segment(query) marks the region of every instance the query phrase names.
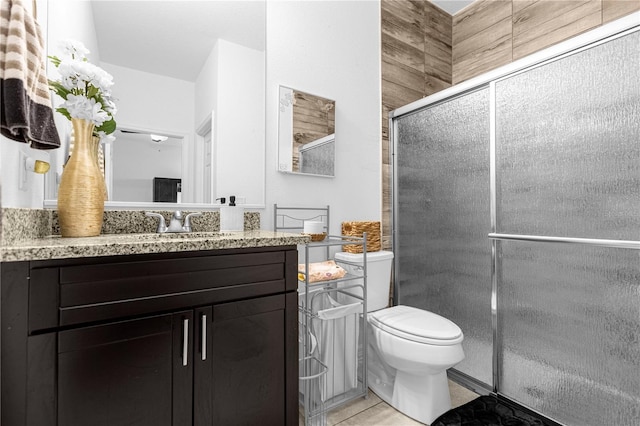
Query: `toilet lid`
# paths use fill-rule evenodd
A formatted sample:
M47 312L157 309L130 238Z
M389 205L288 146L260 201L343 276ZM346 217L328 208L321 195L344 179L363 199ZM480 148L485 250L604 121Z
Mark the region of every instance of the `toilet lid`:
M369 320L371 324L395 336L421 343L437 345L451 345L459 343L463 340L463 334L460 328L453 322L441 316L431 312L420 309L407 306L400 305L374 312L369 313Z

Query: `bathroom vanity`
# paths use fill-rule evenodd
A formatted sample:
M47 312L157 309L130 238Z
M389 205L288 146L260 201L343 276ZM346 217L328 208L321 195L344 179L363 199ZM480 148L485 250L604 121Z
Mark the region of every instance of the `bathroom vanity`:
M270 425L298 425L297 256L296 244L305 242L305 236L259 231L211 238L202 235L192 238L114 237L109 244L95 242L103 236L90 239L51 239L3 249L3 261L0 265L2 345L1 349L2 401L1 424L14 426L33 425L85 426L142 425L148 426L257 424ZM45 253L56 253L53 259L46 259Z

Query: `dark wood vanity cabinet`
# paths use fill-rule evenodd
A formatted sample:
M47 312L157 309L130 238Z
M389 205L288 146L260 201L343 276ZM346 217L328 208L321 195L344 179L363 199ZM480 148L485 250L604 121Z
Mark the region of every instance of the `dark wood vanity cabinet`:
M58 333L57 365L57 416L59 425L159 425L190 424L192 370L181 362L182 332L182 323L192 319L193 312L177 313L62 331Z
M2 425L112 426L229 425L298 425L297 336L297 252L294 246L253 249L240 249L52 261L1 263L2 312Z

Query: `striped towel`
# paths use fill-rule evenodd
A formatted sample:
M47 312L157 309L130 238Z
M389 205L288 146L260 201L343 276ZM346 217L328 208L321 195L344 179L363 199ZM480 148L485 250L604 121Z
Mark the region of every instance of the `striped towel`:
M0 49L1 121L0 126L2 135L19 142L30 143L33 149L53 149L60 147L60 140L54 123L49 88L45 69L46 63L45 49L40 27L34 18L25 10L21 0L2 0L0 19Z

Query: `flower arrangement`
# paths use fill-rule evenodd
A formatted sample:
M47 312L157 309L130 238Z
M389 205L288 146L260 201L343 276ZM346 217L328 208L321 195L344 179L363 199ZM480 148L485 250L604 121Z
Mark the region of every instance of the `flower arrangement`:
M111 88L113 84L113 77L101 68L89 62L86 56L90 51L81 43L73 40L67 40L62 43L64 54L62 59L55 56L48 56L59 72L61 77L59 81L49 80L49 86L54 92L65 100L56 110L69 119L76 118L91 121L95 125L94 134L102 139L116 130L116 123L114 119L117 110L111 94Z

